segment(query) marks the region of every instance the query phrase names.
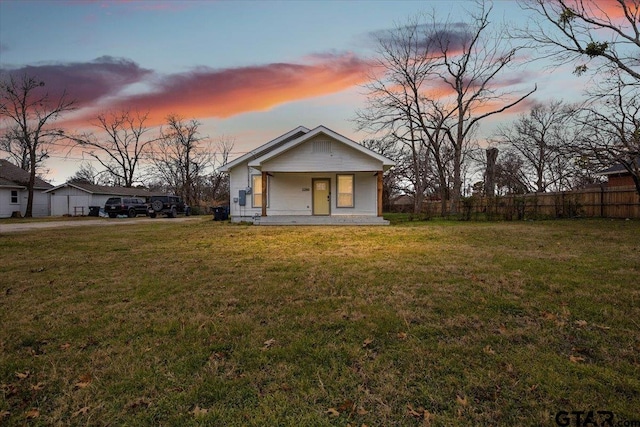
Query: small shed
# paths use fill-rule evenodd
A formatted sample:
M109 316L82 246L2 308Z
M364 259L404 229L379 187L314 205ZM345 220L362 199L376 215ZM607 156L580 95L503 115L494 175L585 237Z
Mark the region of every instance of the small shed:
M87 182L72 182L70 181L52 188L46 191L50 196L51 200L51 216L58 216L66 215L75 216L89 215L90 207L104 207L107 200L111 197L139 197L147 199L152 195L147 189L133 187L129 188L124 187L95 185Z

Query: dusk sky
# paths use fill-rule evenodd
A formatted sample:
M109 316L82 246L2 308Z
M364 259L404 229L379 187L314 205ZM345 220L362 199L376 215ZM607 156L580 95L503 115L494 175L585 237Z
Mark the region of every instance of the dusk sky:
M465 16L464 8L473 9L473 1L194 1L0 0L0 72L23 70L42 78L52 90L64 87L78 102L79 110L66 117L66 126L79 130L100 112L124 109L149 111L153 124L160 124L169 112L200 120L202 134L215 140L224 135L236 140L233 158L300 125L312 128L322 124L359 142L368 136L364 132L356 133L353 121L357 110L365 105L364 88L375 47L374 33L389 29L422 11L434 10L444 20L451 16ZM576 98L586 81L573 75L570 68L551 70L534 63L503 76L505 85L513 83L520 91L539 85L532 101ZM51 171L47 178L54 184L61 184L75 172L82 156L76 151L67 159L60 149L45 164ZM504 20L514 24L525 21L523 13L514 1L495 1L492 21L498 23ZM495 120L484 125L483 132L488 133ZM510 121L518 111L498 119Z

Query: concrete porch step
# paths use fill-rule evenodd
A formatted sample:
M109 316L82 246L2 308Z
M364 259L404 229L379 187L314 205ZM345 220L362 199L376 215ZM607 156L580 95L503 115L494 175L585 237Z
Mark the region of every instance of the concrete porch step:
M350 226L364 225L368 226L373 225L388 225L389 221L385 220L381 217L371 216L314 216L309 215L305 216L277 216L255 217L253 221L254 225L352 225Z

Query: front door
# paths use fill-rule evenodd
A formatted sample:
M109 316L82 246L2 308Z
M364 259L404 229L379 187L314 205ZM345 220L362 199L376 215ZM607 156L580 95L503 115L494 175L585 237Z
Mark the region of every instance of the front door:
M313 179L312 185L313 187L313 215L330 215L330 179Z

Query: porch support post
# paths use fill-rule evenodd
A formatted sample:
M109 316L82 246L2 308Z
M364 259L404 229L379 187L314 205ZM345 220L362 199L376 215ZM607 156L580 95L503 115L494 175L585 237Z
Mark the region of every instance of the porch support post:
M261 207L262 209L261 216L266 217L267 215L267 181L268 177L267 172L263 171L262 172L262 193L261 198L262 196Z
M382 198L383 192L383 171L378 171L377 174L377 216L382 218L383 214L383 196Z

